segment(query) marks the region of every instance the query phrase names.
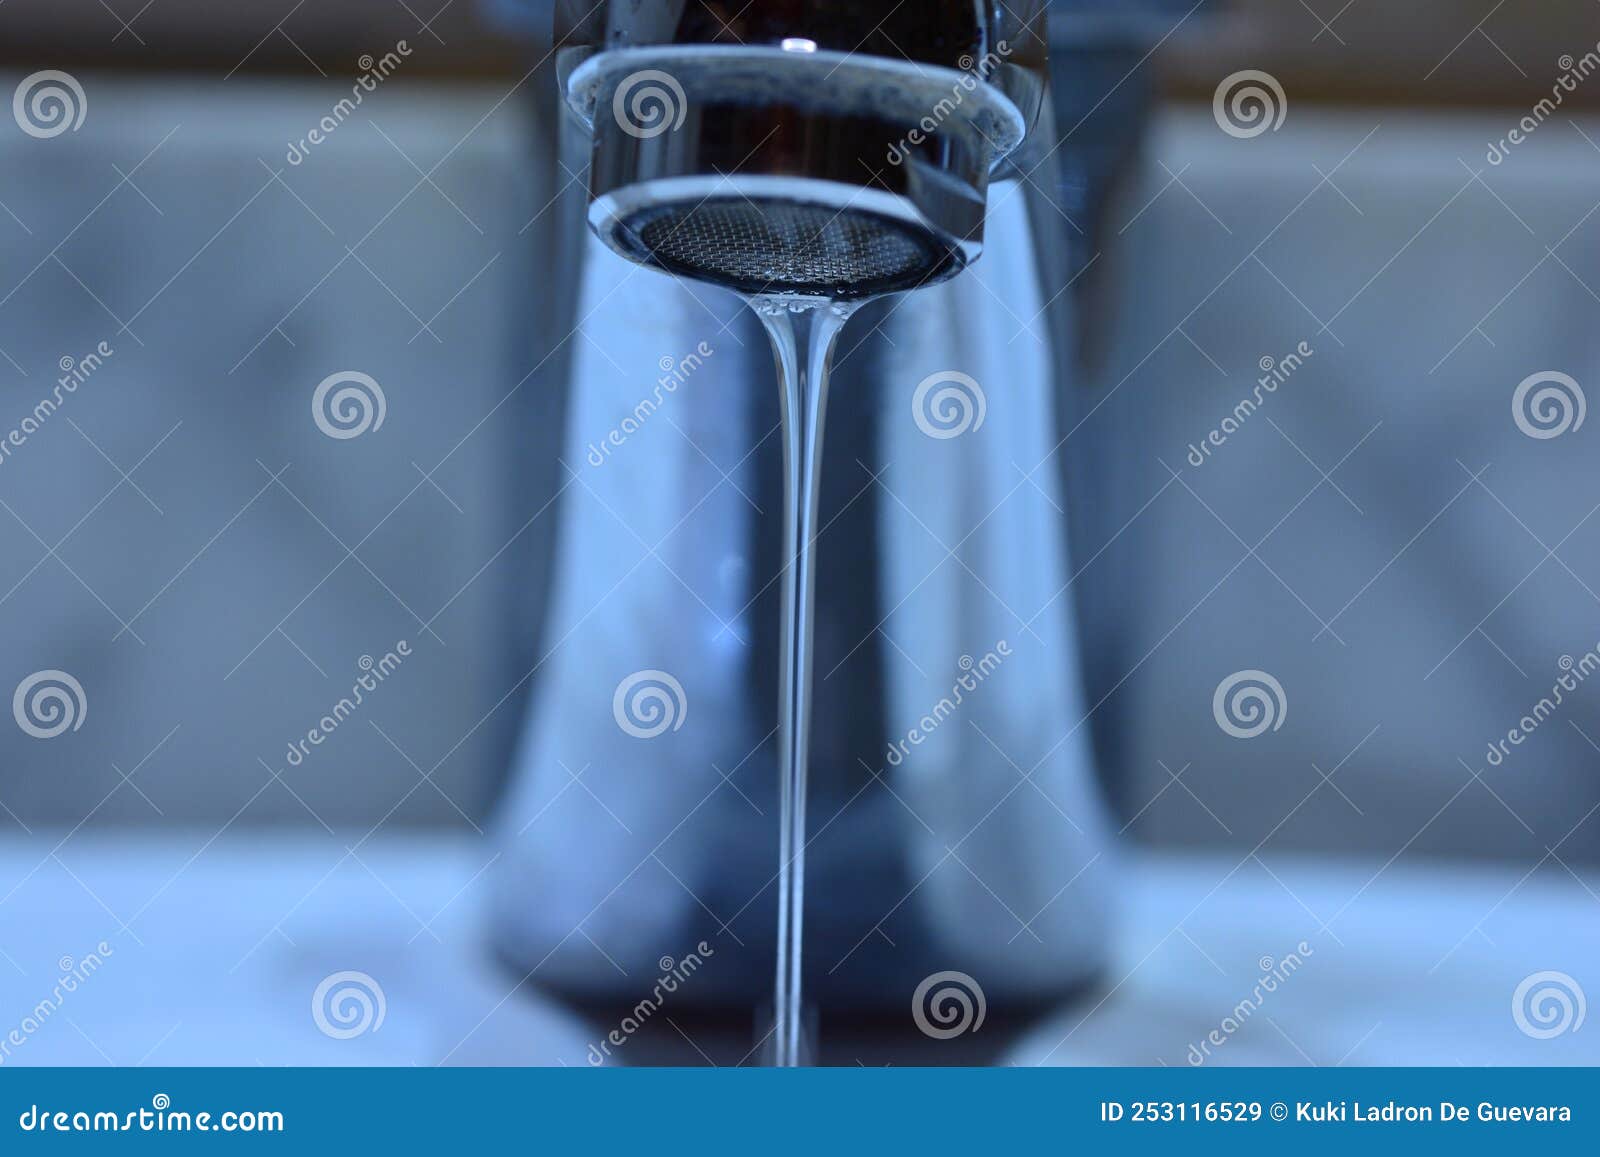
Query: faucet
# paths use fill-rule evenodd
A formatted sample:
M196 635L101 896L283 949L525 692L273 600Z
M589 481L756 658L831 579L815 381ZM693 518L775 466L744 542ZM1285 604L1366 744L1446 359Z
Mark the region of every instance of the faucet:
M522 976L579 1002L631 1005L672 977L669 1000L683 1007L758 1010L770 997L778 891L778 594L784 569L778 405L767 346L734 295L786 291L863 303L838 344L819 518L804 989L821 1012L902 1011L934 1039L981 1027L986 1008L1034 1008L1076 991L1099 971L1111 913L1112 831L1093 769L1056 469L1055 382L1064 341L1037 267L1057 226L1029 174L1052 149L1043 0L827 3L823 0L561 0L556 9L556 66L574 172L587 163L589 240L580 266L553 293L577 298L561 517L542 659L514 772L498 816L492 929L498 953Z

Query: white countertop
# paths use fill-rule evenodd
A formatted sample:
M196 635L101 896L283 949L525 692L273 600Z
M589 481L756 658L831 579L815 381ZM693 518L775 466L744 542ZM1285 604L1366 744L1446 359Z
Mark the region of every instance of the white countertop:
M524 988L486 957L479 932L486 844L418 836L376 838L352 858L333 839L231 832L211 843L200 832L107 839L79 833L52 855L59 839L38 834L0 849L0 1041L17 1028L25 1041L0 1057L4 1064L583 1064L594 1029ZM1208 1064L1600 1064L1600 1024L1540 1041L1520 1031L1512 1016L1512 993L1533 972L1560 971L1600 994L1600 879L1515 867L1459 867L1275 858L1267 864L1206 854L1132 857L1113 963L1101 988L1027 1032L1011 1058L1019 1063L1177 1065L1255 989L1264 964L1277 967L1303 940L1310 949L1293 975L1264 996ZM322 978L347 969L378 979L387 1002L381 1030L348 1040L330 1039L311 1020L311 995ZM54 990L63 956L79 962L103 940L113 949L100 968L31 1030L23 1022Z

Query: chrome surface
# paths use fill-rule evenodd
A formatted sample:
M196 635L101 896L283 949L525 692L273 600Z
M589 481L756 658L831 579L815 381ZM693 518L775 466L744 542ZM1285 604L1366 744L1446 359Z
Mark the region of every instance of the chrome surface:
M653 218L747 197L753 216L720 222L729 239L830 213L874 214L887 223L821 281L911 276L917 291L862 307L840 340L831 395L817 547L804 989L823 1008L908 1012L914 991L935 972L968 973L993 1009L1034 1005L1075 989L1098 970L1108 924L1111 839L1090 756L1057 475L1025 468L1049 459L1056 437L1056 379L1066 334L1039 264L1059 248L1058 217L1000 165L1038 113L1038 23L1013 30L997 5L938 4L942 28L924 10L906 45L933 86L905 87L905 61L854 51L846 65L861 82L829 88L814 83L826 53L882 19L893 5L853 5L844 24L793 15L847 6L754 3L746 8L749 47L721 45L711 61L685 24L699 5L608 4L569 36L562 58L573 172L590 159L590 239L577 280L546 295L577 297L563 520L547 637L562 642L541 672L515 778L501 813L495 932L502 956L536 982L581 1000L632 1003L663 964L705 944L715 953L675 1002L752 1011L770 998L779 857L776 728L782 643L777 596L783 582L782 449L768 343L734 294L640 268L640 260L750 292L744 255L710 253L702 235L672 246L647 238ZM1006 30L1023 46L894 165L883 154L918 121L909 106L962 73L962 54L987 52ZM616 110L623 81L662 64L664 48L681 52L679 125L652 135L627 132ZM647 676L662 693L648 727L626 717L627 689ZM784 52L783 38L813 41L817 52Z

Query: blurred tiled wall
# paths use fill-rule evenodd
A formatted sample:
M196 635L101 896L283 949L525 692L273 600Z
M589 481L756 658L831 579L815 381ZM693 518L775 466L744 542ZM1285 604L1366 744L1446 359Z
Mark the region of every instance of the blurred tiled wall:
M1520 384L1537 374L1564 373L1592 398L1600 377L1599 124L1555 117L1497 166L1487 151L1520 117L1514 112L1409 114L1389 108L1322 113L1291 98L1282 129L1243 140L1222 133L1208 108L1165 113L1155 129L1140 181L1121 198L1108 231L1119 322L1111 365L1075 392L1063 453L1072 477L1082 603L1101 735L1132 832L1152 840L1274 848L1502 855L1533 865L1553 846L1564 859L1597 854L1596 827L1581 824L1600 801L1600 681L1581 683L1600 638L1600 526L1593 424L1554 408L1539 422L1529 393L1520 425L1512 404ZM1213 716L1214 692L1229 676L1254 669L1273 675L1284 690L1276 728L1249 740L1228 735ZM1314 352L1266 392L1256 383L1304 343ZM1574 684L1551 715L1538 707L1575 663ZM1488 746L1515 728L1532 733L1491 760Z
M48 741L0 728L0 823L30 826L227 820L326 824L361 835L377 821L479 823L514 730L545 534L558 410L523 316L530 247L525 229L551 193L536 187L528 111L503 88L381 87L297 164L287 155L348 91L348 84L130 80L86 72L87 115L79 131L36 140L6 120L0 151L0 428L23 431L0 463L0 675L7 694L34 671L64 670L80 681L88 705L83 727ZM345 371L369 375L384 395L383 423L358 437L328 437L312 412L318 383ZM32 429L24 428L69 363L102 346L112 351ZM404 639L410 652L350 716L323 720ZM291 756L290 745L315 728L328 738Z

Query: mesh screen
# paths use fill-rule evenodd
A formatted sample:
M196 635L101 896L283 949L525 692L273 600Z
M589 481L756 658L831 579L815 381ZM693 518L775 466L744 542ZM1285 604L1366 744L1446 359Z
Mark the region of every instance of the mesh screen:
M839 299L870 296L940 280L953 267L953 255L924 231L865 211L836 209L788 201L735 198L658 206L636 213L623 227L646 260L682 275L715 282L746 292L792 292L829 295Z

